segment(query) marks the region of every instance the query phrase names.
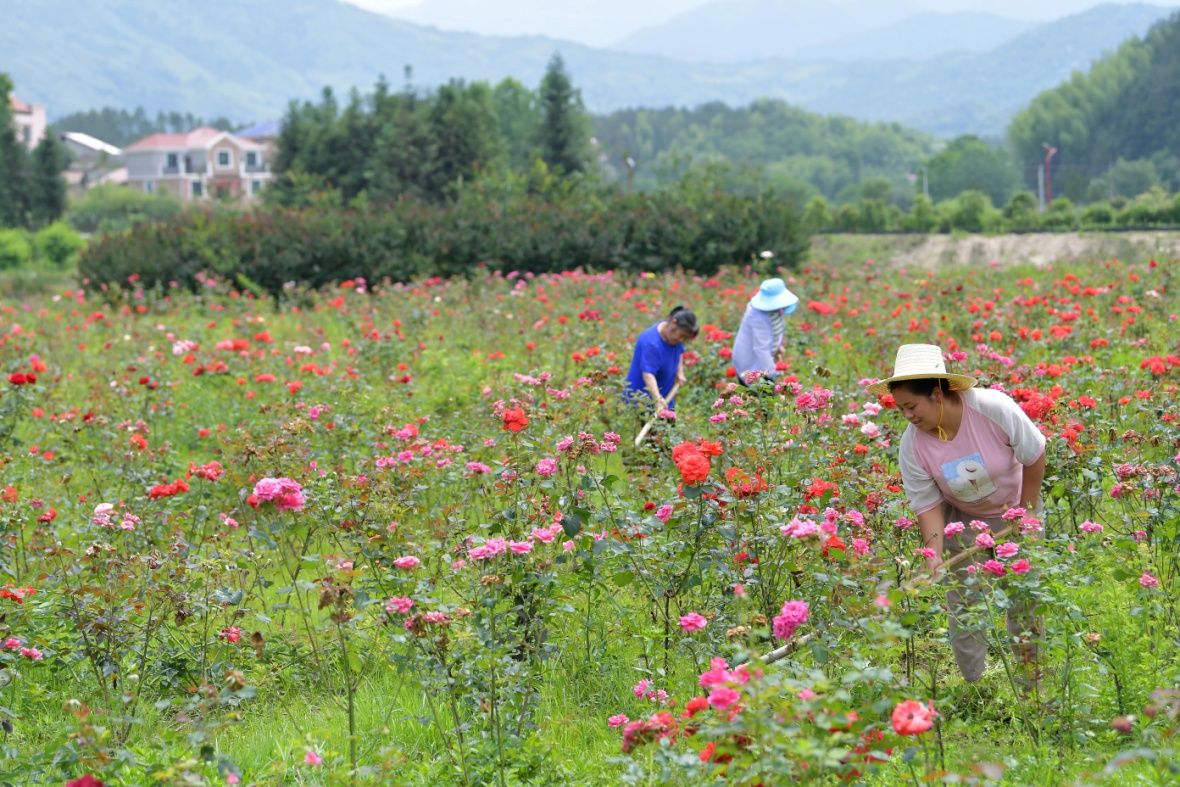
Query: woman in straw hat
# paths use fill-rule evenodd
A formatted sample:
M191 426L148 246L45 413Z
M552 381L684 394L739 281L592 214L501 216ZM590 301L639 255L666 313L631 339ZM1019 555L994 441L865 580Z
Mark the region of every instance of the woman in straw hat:
M1045 438L1015 401L1000 391L975 388L975 378L947 372L941 348L931 344L906 344L897 351L893 375L867 388L877 395L891 394L899 411L910 423L900 440L899 461L905 491L920 528L930 572L937 575L945 554L948 558L974 546L981 531L997 532L1008 525L1000 517L1014 507L1035 511L1040 503L1040 487L1045 474ZM952 648L961 673L968 682L978 682L986 664L987 645L986 626L964 624L965 611L977 597L973 575L981 562L993 557L989 550L983 550L954 566L955 586L948 591L948 626ZM1016 604L1009 608L1007 625L1016 654L1029 665L1036 659L1037 624L1029 605Z
M776 357L783 347L785 332L784 316L793 313L798 303L798 297L788 289L781 278L771 278L762 282L757 293L749 301L735 338L732 353L732 361L739 380L743 385L749 385L760 377L772 378L776 376Z

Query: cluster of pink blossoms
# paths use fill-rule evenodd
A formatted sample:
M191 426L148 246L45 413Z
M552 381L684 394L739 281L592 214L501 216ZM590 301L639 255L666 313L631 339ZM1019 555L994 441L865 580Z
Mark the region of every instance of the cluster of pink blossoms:
M529 541L512 541L499 537L489 539L484 543L468 549L468 555L471 559L478 560L490 559L506 552L514 554L526 554L532 551L534 545Z
M279 511L301 511L306 502L301 485L297 482L289 478L272 478L268 477L260 480L256 483L251 498L251 505L257 505L264 502L272 502Z
M25 658L30 660L37 661L43 659L43 653L38 649L34 647L28 647L22 646L21 641L15 637L9 637L3 644L3 650L14 650L19 651L20 655Z
M129 512L124 512L120 521L115 522L115 505L108 503L100 503L95 508L91 518L91 523L107 528L113 528L117 527L122 530L133 531L141 521L139 517Z
M795 517L787 524L780 527L780 532L784 536L800 539L818 535L821 531L821 527L811 520Z
M653 689L651 681L645 678L640 680L633 688L633 693L635 697L648 700L660 704L667 704L670 698L666 690L662 689Z
M799 626L806 622L809 617L809 606L805 601L797 600L785 601L779 614L773 618L773 633L776 638L786 640L791 638Z

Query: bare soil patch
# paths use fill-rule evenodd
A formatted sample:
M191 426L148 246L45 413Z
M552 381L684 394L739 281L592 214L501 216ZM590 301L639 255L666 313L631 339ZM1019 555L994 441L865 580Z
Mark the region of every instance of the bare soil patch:
M811 257L817 260L846 259L853 262L857 256L901 267L934 268L949 265L1008 265L1031 264L1039 267L1056 262L1084 260L1152 258L1159 260L1180 260L1180 231L1131 231L1133 232L1035 233L995 235L842 235L816 236L812 241Z

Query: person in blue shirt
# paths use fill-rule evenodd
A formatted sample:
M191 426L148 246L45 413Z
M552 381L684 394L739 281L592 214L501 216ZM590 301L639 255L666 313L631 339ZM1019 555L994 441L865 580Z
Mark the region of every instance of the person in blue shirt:
M645 395L653 404L657 413L667 409L674 409L674 402L667 398L676 382L682 385L686 382L683 363L684 343L696 337L699 332L696 316L683 306L678 306L671 311L668 317L644 330L637 339L627 380L626 396L633 400L641 400Z

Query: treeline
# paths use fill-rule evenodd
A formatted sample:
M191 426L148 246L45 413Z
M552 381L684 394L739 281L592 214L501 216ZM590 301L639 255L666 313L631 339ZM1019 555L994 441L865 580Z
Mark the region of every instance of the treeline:
M132 111L111 107L72 113L63 116L49 126L57 134L68 131L86 133L109 144L122 148L144 137L157 133L186 133L200 126L209 126L224 130L234 130L241 127L223 116L207 120L188 112L158 112L154 117L149 116L141 106Z
M432 92L418 92L408 82L403 90L393 91L383 78L367 98L354 90L343 108L328 88L319 102L291 103L283 119L275 164L276 182L267 190L268 203L286 206L304 205L315 194L330 190L346 201L361 198L378 201L409 197L435 202L455 198L468 183L488 174L527 171L536 164L561 177L575 177L587 170L590 160L588 116L559 55L554 55L536 93L511 78L494 85L453 80Z
M67 153L53 135L46 135L30 153L17 138L14 114L10 101L13 84L6 74L0 73L0 227L37 229L52 223L62 215L66 205L66 184L61 175L67 164Z
M810 233L858 232L875 233L903 232L918 233L947 233L957 231L977 233L1180 228L1180 194L1171 197L1163 188L1156 187L1130 200L1101 201L1082 206L1065 197L1058 198L1042 211L1037 196L1028 191L1017 192L1005 203L996 205L985 191L969 190L937 203L925 195L918 195L907 212L870 188L862 189L862 196L853 202L833 205L819 195L809 201L804 211L803 226Z
M680 176L686 169L704 162L726 161L759 173L758 177L780 192L806 198L817 194L841 202L855 199L858 186L868 180L887 180L893 197L904 204L915 192L908 177L936 150L934 138L895 123L867 123L840 116L823 116L769 98L742 108L731 108L717 101L694 108L628 109L592 118L597 147L614 178L631 179L637 188L651 188Z

